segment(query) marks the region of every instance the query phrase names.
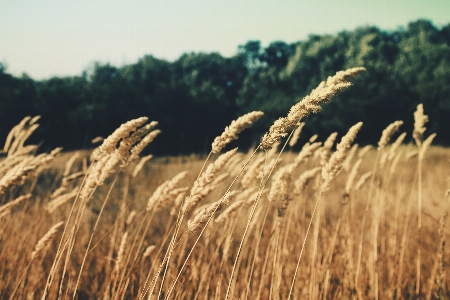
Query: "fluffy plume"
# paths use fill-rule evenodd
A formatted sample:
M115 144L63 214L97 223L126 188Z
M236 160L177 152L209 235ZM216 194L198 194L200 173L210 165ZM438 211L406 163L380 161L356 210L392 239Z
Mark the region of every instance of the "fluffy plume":
M63 171L63 176L65 177L69 176L71 168L76 159L79 157L79 152L75 152L69 159L66 163L65 166L64 173Z
M329 189L329 184L334 178L341 168L344 160L345 159L353 141L355 138L363 123L360 122L355 125L351 127L345 136L343 136L341 142L337 146L337 150L332 155L330 159L326 165L322 169L322 176L324 180L322 187L322 191Z
M261 117L264 113L260 111L253 111L242 116L237 119L232 121L230 125L226 127L224 131L220 136L216 137L212 145L212 153L218 154L226 145L232 141L237 139L240 132L249 127Z
M245 200L240 200L234 202L221 213L215 220L216 223L221 223L230 218L232 214L242 207L242 206L245 202Z
M35 157L31 156L24 157L22 156L17 157L13 156L7 158L2 163L0 174L4 171L7 170L0 179L0 194L4 193L9 189L15 186L22 184L27 179L31 177L40 173L43 169L47 167L48 163L54 159L57 154L61 151L61 148L56 148L49 154L41 154Z
M278 216L283 217L289 203L293 199L289 195L290 189L292 169L289 165L282 168L275 173L273 182L269 192L269 200L273 202L278 202Z
M390 174L393 174L395 171L401 156L402 156L402 153L401 152L396 155L395 156L393 159L391 165L390 163L390 168L389 170Z
M58 229L65 223L61 221L50 228L50 230L40 239L36 245L35 249L31 254L31 260L32 260L39 256L42 252L45 247L50 244L55 237L58 230Z
M328 161L330 157L331 149L337 136L337 132L335 132L331 134L330 135L324 143L322 149L320 153L320 165L324 166Z
M128 235L128 231L127 233L126 231L122 237L118 252L114 268L113 273L118 274L118 273L120 269L123 258Z
M144 258L150 256L150 255L154 250L157 247L154 245L150 245L152 246L148 246L144 252L143 255Z
M358 153L358 158L364 158L364 157L373 147L371 145L367 145L361 149Z
M297 195L301 193L307 185L312 178L313 178L321 171L322 167L317 167L310 170L308 170L302 173L298 179L294 182L294 191Z
M362 162L362 159L358 159L356 163L354 165L349 175L346 183L345 190L346 194L350 194L350 192L353 186L354 181L358 172L359 167Z
M315 133L314 135L310 137L309 142L310 143L312 143L316 141L318 137L317 133L316 135Z
M185 171L178 174L171 179L166 181L158 187L149 199L147 205L146 210L154 209L155 211L163 206L168 203L174 200L178 195L178 193L172 193L175 189L179 182L184 179L187 173L186 171Z
M170 214L171 216L176 215L177 212L181 204L185 197L187 192L189 189L189 187L181 187L183 188L178 188L171 191L171 194L176 194L176 196L173 202L172 208L170 212Z
M71 192L64 194L58 196L48 203L46 207L46 210L50 213L54 212L57 208L66 203L72 200L77 196L78 192L78 188L76 188L71 191Z
M31 194L27 194L19 197L14 200L7 203L1 206L0 207L0 215L1 215L5 212L10 210L10 209L24 200L29 199L31 196Z
M368 172L367 172L362 175L361 176L357 183L356 182L355 189L358 190L367 182L367 180L372 176L372 172L370 171Z
M206 189L213 181L218 175L225 165L229 160L236 152L238 148L236 148L219 156L214 163L211 163L203 173L199 177L194 183L193 187L192 187L190 196L187 198L183 208L183 211L186 213L194 207L202 198L206 196L205 190L209 193L211 191Z
M321 143L320 142L316 142L316 143L309 144L311 143L306 143L302 148L298 155L295 157L294 162L295 167L297 167L302 163L306 162L321 145Z
M358 150L359 145L358 144L354 144L350 150L347 157L344 162L343 164L343 168L346 172L347 171L350 169L351 163L355 155L357 150Z
M109 136L103 141L102 145L94 150L91 156L92 161L100 159L105 153L110 154L116 150L117 143L128 136L130 132L135 131L138 127L143 125L148 119L147 117L142 117L135 119L131 120L123 124L118 128Z
M228 204L238 193L238 191L232 191L228 193L220 200L211 204L207 207L201 210L194 218L194 219L188 221L188 231L190 232L194 232L198 230L207 223L210 218L214 212L221 208L223 206Z
M419 151L419 159L422 160L423 160L425 154L427 150L431 144L436 135L436 133L432 133L425 141L424 140Z
M257 158L249 167L245 174L243 176L241 181L241 185L244 187L250 186L253 181L257 178L259 170L263 167L263 164L265 160L265 156L260 156L262 157Z
M3 150L5 153L9 153L10 148L14 139L18 136L24 127L25 125L31 118L30 116L27 116L17 125L12 128L9 133L6 139L5 144Z
M424 114L423 104L418 104L417 109L414 113L414 118L415 122L414 123L413 138L415 139L417 146L421 146L422 142L423 134L426 129L427 128L423 126L428 122L428 116Z
M383 130L382 135L378 143L378 150L380 151L385 148L385 147L389 142L391 137L399 128L403 123L403 121L395 121L389 125Z
M311 92L311 94L302 99L300 102L291 107L287 117L276 120L267 133L263 137L260 145L261 149L266 150L271 148L274 143L280 141L281 138L286 136L303 118L312 113L316 113L321 110L321 105L328 102L339 92L346 89L351 85L351 81L361 72L365 71L365 68L359 67L337 72L335 76L330 77L325 81L321 82L318 87Z
M130 226L133 221L135 216L136 216L136 211L134 210L132 210L129 215L126 221L126 225L129 226Z
M396 153L396 152L402 143L407 134L405 132L398 136L398 137L394 143L392 143L387 159L390 161L395 157Z
M144 150L143 149L155 139L157 135L158 135L162 132L159 130L153 130L144 137L136 146L131 149L131 155L129 159L129 161L131 161L138 158L140 153Z
M289 142L289 146L292 147L296 144L299 138L301 132L305 124L304 122L300 122L296 129L295 129Z
M150 154L150 155L145 156L141 158L139 162L136 166L132 174L132 177L136 177L137 175L142 169L145 163L153 157L154 156Z

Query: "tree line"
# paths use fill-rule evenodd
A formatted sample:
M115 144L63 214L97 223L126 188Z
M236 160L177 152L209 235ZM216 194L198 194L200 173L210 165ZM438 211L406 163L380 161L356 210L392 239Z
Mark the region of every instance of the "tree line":
M342 134L353 124L363 120L364 124L357 142L361 144L376 143L383 129L394 120L404 120L403 130L411 132L413 127L413 114L418 103L423 103L425 111L429 116L428 132L437 132L436 143L450 145L450 24L440 27L427 20L418 20L394 31L385 31L373 26L361 27L351 31L343 31L333 35L311 35L305 40L290 44L278 40L263 48L259 41L250 41L238 47L236 55L228 58L216 53L185 53L173 62L146 55L133 64L118 67L108 64L95 63L79 76L58 77L42 80L34 80L25 74L19 77L9 74L4 64L0 64L0 140L4 140L10 129L25 116L41 115L40 128L33 136L45 149L61 145L65 150L91 147L90 140L97 136L106 136L125 121L142 116L158 121L162 133L150 147L153 154L172 155L209 152L212 141L234 119L252 110L261 110L266 114L232 146L239 145L243 149L256 144L275 119L286 114L289 108L329 76L351 67L364 66L368 71L355 81L354 86L338 96L317 115L310 116L306 121L304 139L315 133L324 138L336 130Z

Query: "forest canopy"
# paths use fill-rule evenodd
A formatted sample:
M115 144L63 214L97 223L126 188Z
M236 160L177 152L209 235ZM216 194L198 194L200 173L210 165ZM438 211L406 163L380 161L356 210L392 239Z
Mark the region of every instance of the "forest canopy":
M427 132L437 132L436 143L450 146L450 24L439 28L427 20L417 20L396 31L386 31L370 26L340 32L334 35L311 35L305 40L290 44L278 40L264 48L259 41L250 41L238 47L237 55L226 58L217 53L186 53L173 62L146 55L133 64L118 67L108 64L95 63L78 76L34 80L25 74L19 77L9 74L5 65L0 63L0 139L5 140L9 130L25 116L41 115L40 128L33 136L45 149L62 145L66 150L91 147L90 140L97 136L107 136L122 123L136 117L145 116L159 122L158 128L163 132L150 147L153 154L172 155L209 152L212 141L234 119L253 110L261 110L266 114L236 144L243 150L257 142L275 119L286 114L291 106L305 96L323 80L340 70L363 65L367 70L350 89L339 95L318 114L307 118L303 139L315 132L323 139L332 132L345 133L349 127L359 121L365 122L357 142L361 144L376 143L383 129L394 120L404 120L402 130L411 133L413 126L413 113L419 103L423 103L425 112L429 117Z

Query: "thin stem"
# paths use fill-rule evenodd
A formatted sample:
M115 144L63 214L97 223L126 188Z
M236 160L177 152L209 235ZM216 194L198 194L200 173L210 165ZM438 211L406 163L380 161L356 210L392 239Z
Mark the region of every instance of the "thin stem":
M358 255L356 268L355 275L355 286L359 285L358 284L358 281L360 269L361 260L362 252L362 246L364 235L367 216L370 208L371 202L371 197L373 189L376 174L378 166L379 159L381 154L381 151L377 151L377 154L372 174L369 191L367 199L366 206L362 222L360 238L360 241L358 251Z
M170 289L166 298L168 300L170 296L176 283L188 260L199 240L209 223L212 219L214 215L220 204L220 201L216 206L214 210L201 231L197 239L191 249L177 276L174 281ZM222 199L228 194L232 187L248 164L260 147L258 146L254 151L250 157L243 166L230 185L222 198Z
M315 213L322 198L322 191L321 191L318 196L318 200L317 198L311 217L311 218L308 225L305 237L303 241L302 246L294 274L294 277L291 286L289 294L287 299L291 299L290 298L293 292L293 289L296 277L301 259L304 249L306 242L312 223Z
M293 133L293 131L291 131L276 160L271 169L261 190L258 194L257 198L253 206L249 216L243 236L240 243L235 261L233 267L232 272L230 276L230 280L228 285L227 292L225 299L226 300L228 299L229 294L233 278L237 263L238 259L239 259L241 250L251 222L253 217L256 210L256 208L267 184L270 177L270 176L275 168L283 151L288 143ZM260 145L259 145L255 151L254 153L259 149Z
M82 262L80 269L74 289L73 295L72 299L75 299L77 289L81 276L85 261L87 257L88 252L93 239L93 237L99 223L100 218L108 200L111 193L112 189L116 182L118 178L120 171L116 175L114 180L110 187L105 199L103 202L102 206L98 215L88 243Z

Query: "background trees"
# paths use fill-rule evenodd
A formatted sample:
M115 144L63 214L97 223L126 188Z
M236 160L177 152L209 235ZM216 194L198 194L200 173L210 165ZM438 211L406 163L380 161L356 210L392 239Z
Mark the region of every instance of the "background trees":
M0 139L4 139L8 131L26 115L42 115L41 127L34 138L43 141L43 147L63 146L67 149L89 147L91 139L99 135L107 135L125 121L143 115L160 122L162 134L152 146L151 152L158 154L187 154L193 152L208 152L212 141L232 119L252 110L262 110L266 114L238 143L244 148L256 142L276 118L284 115L293 104L306 95L323 80L337 71L356 66L365 66L368 72L358 80L353 87L327 105L319 115L308 118L304 137L313 132L325 136L334 131L345 132L349 126L359 121L365 122L359 143L375 143L384 127L392 121L400 119L405 122L403 130L412 131L412 115L418 103L422 103L430 119L428 129L439 134L435 142L450 145L450 24L440 28L425 20L418 20L399 30L388 32L375 27L362 27L352 31L344 31L334 35L310 35L307 40L291 44L278 40L264 48L259 41L250 41L240 46L235 56L226 58L216 53L186 53L172 63L147 55L135 63L120 67L96 63L79 76L58 78L36 81L25 75L18 77L8 74L5 66L0 64Z

